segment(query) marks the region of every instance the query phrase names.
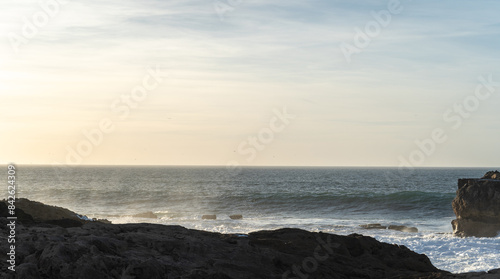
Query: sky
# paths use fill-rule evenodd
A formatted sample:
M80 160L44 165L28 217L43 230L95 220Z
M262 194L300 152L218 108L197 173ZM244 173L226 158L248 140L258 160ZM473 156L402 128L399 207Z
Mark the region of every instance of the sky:
M316 166L496 167L500 165L500 114L500 22L498 1L391 1L203 0L140 1L122 0L40 0L17 0L3 3L0 18L0 163L90 165L195 165Z

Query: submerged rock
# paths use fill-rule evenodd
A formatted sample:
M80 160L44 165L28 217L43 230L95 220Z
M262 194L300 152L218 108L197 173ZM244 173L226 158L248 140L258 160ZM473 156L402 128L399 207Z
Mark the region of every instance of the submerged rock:
M452 221L453 230L455 235L460 236L495 237L500 231L500 173L497 171L487 173L480 179L459 179L457 194L451 205L457 218Z
M216 215L203 215L202 218L204 220L216 220Z
M377 223L375 224L368 224L360 225L361 228L368 229L387 229L387 226L382 226L381 224Z
M234 214L236 215L232 215L228 216L231 218L229 219L238 220L243 218L243 216L239 214Z

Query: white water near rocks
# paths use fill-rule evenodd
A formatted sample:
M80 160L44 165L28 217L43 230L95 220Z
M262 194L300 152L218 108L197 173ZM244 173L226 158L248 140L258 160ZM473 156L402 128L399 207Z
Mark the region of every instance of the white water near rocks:
M225 233L246 233L258 230L290 227L341 234L357 233L372 236L381 241L403 245L416 252L426 254L436 267L453 272L484 271L500 267L500 238L458 238L452 236L450 223L454 216L450 203L454 197L458 178L481 176L490 169L440 168L416 169L411 172L388 168L245 168L239 173L229 173L224 168L206 167L93 167L62 168L47 166L18 166L18 196L66 208L89 217L106 218L115 223L144 222L183 226L189 228ZM420 232L412 233L389 230L366 230L359 226L370 223L379 223L383 225L401 225L417 227ZM134 214L153 212L158 219L130 217ZM217 220L201 220L203 214L217 214ZM232 214L243 214L243 220L233 220L228 217Z

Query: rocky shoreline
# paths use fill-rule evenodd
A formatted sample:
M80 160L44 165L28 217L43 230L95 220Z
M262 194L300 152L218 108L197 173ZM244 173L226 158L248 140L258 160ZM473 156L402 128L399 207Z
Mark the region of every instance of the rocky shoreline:
M0 278L178 278L500 278L500 269L480 273L452 274L434 267L425 255L415 253L406 247L379 242L373 238L355 234L347 236L310 232L298 229L283 229L272 231L260 231L247 234L223 234L187 229L180 226L171 226L152 224L111 224L105 221L91 220L65 209L23 199L17 201L16 215L15 272L7 269L8 254L2 252L0 258L4 266L0 272ZM0 203L0 223L4 228L9 224L7 203ZM10 251L8 241L2 241L0 251Z

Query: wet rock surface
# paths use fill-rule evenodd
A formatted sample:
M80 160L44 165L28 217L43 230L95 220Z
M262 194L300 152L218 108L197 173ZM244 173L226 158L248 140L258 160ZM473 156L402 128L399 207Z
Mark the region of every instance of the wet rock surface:
M133 215L132 216L132 217L147 218L153 219L157 219L158 217L157 215L150 211L146 212Z
M205 220L215 220L217 219L216 215L202 215L202 219Z
M240 214L235 214L228 216L231 218L229 219L235 220L239 220L243 219L243 216Z
M455 235L460 236L495 237L500 231L500 172L496 171L490 171L479 179L459 179L457 194L452 203L453 209L457 218L452 221L453 230Z

